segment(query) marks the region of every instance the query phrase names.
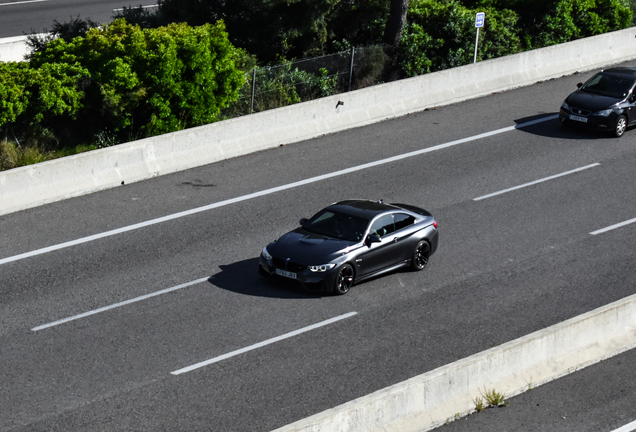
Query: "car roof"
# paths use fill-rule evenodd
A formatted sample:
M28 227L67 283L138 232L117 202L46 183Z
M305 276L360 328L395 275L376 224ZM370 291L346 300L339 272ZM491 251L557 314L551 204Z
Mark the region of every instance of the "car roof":
M403 210L402 208L379 201L352 199L337 202L327 207L327 209L342 213L360 217L367 219L371 219L378 214L388 211Z
M613 67L615 68L610 68L602 70L601 72L606 73L608 73L614 75L618 75L627 76L635 80L636 76L636 68L626 67Z

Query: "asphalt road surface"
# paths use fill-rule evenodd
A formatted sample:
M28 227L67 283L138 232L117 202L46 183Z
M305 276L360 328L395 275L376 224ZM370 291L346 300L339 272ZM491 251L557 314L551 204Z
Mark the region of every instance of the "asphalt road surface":
M327 136L0 217L0 431L100 431L109 430L268 431L634 294L636 222L597 234L602 229L635 218L636 129L619 139L562 127L554 117L564 97L589 75L572 76ZM409 203L431 210L440 224L440 246L425 272L402 271L357 285L345 296L316 295L265 281L257 274L257 258L263 246L331 202L352 197ZM448 425L449 430L491 419L500 427L483 426L481 430L520 430L526 415L515 408L525 406L547 425L524 430L577 431L611 431L636 419L634 383L635 357L632 352L573 375L589 377L562 388L540 387L518 397L506 408L486 411ZM573 403L561 412L550 400ZM373 166L345 173L339 171L373 162ZM408 155L397 161L385 160L396 155ZM300 187L285 186L307 179ZM567 421L548 417L563 414ZM602 375L618 377L613 383Z
M51 29L55 20L61 23L68 22L73 18L79 17L83 19L89 18L97 23L106 23L112 21L114 10L124 7L148 6L157 4L151 0L145 2L117 0L0 0L0 38L19 36L34 33L40 33Z

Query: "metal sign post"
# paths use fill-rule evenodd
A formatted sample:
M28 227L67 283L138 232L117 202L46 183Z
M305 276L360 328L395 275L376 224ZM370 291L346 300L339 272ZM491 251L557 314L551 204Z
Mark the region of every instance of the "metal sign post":
M485 13L484 12L480 12L476 14L475 28L476 26L476 39L475 46L474 59L474 63L476 63L477 57L478 48L479 34L479 28L484 26L485 17Z

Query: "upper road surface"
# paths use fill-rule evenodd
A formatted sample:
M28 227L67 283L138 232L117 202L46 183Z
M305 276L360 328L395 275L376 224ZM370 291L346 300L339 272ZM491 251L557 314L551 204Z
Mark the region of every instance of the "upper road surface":
M40 33L46 30L51 30L54 20L61 23L68 22L72 18L79 17L83 19L89 18L101 24L112 21L113 11L119 8L133 6L145 6L157 4L152 0L143 3L117 0L0 0L0 38L10 37L33 33Z

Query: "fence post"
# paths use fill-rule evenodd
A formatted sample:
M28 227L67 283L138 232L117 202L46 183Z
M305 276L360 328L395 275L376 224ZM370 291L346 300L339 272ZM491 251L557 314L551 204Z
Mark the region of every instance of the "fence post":
M253 71L252 91L251 100L251 107L250 114L252 114L253 113L254 105L255 85L255 80L256 68L254 68Z
M350 71L349 78L349 82L348 91L350 91L351 90L352 76L354 60L355 47L353 46L352 45L351 52Z
M22 148L21 147L20 143L15 134L12 128L12 134L17 144L18 148ZM7 127L8 129L8 126Z

